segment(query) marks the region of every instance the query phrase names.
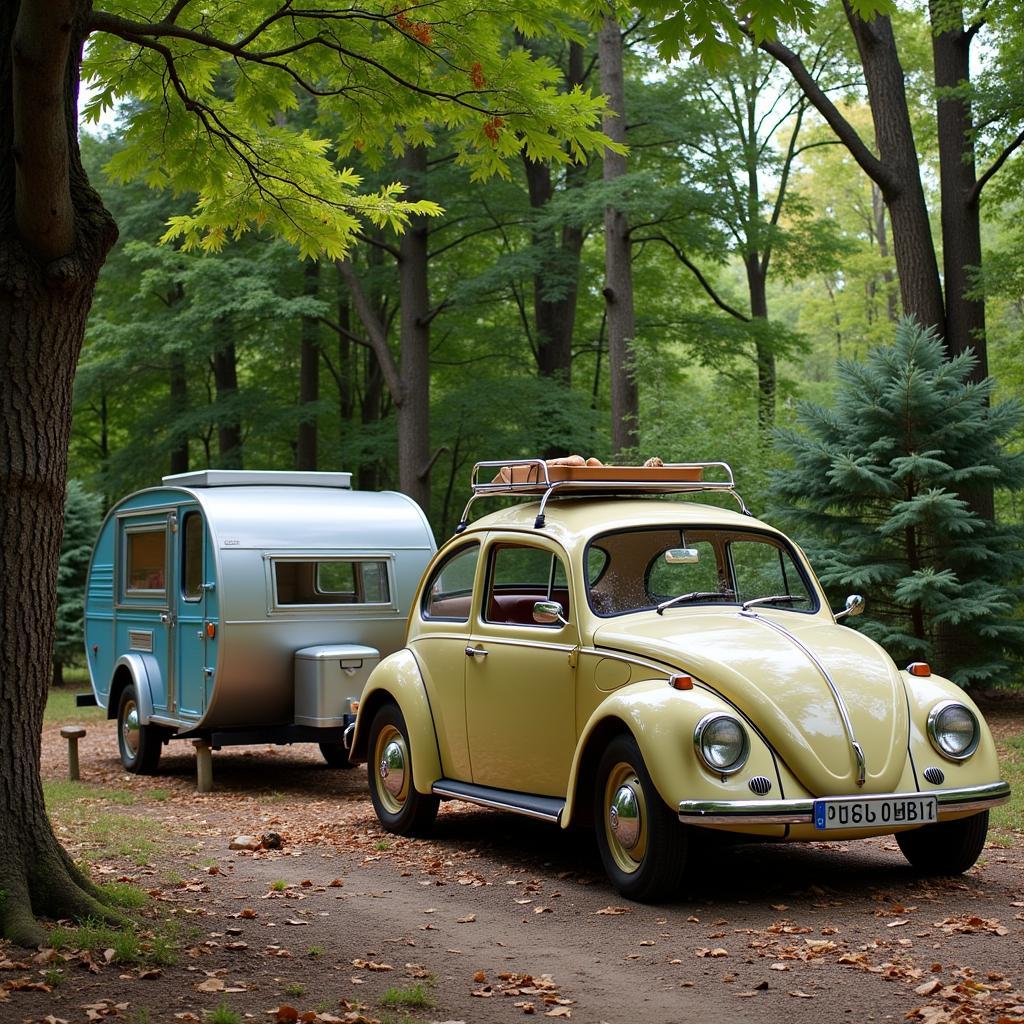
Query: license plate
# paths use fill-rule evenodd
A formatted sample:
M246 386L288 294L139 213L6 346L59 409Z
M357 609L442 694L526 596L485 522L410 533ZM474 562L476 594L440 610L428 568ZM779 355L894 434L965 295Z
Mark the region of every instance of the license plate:
M937 800L932 796L888 797L856 799L844 798L815 800L813 807L815 829L820 830L883 827L889 826L926 824L937 822Z

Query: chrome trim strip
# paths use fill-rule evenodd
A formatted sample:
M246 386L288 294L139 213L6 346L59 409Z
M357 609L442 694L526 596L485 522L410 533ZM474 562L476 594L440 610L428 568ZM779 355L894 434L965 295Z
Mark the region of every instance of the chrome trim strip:
M680 802L678 816L681 821L702 824L812 824L814 797L784 800L693 800ZM939 807L939 820L964 811L982 810L1008 802L1010 798L1010 785L1004 781L995 783L957 789L907 793L867 794L863 796L823 797L834 801L850 802L868 799L932 796L936 797Z
M857 740L846 704L829 674L817 657L796 637L782 626L775 622L765 618L755 612L741 610L739 614L745 617L752 618L768 626L788 639L811 661L828 686L840 715L857 767L857 786L864 786L866 779L866 764L862 748Z
M553 815L532 809L528 809L511 803L450 790L439 784L434 784L431 792L435 795L463 801L486 807L518 813L524 816L555 823L559 822L561 814Z

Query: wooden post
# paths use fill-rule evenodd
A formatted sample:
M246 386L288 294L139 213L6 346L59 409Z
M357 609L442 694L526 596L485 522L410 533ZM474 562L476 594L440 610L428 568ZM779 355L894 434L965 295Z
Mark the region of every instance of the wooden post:
M212 754L210 745L206 740L196 739L191 742L196 750L197 780L197 793L208 793L212 791Z
M61 728L61 736L68 740L68 767L69 779L75 781L80 779L78 744L79 739L85 737L87 733L85 727L74 725L70 725Z

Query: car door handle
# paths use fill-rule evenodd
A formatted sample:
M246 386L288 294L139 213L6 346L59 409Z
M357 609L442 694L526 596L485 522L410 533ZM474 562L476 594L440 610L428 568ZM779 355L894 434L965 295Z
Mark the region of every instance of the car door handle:
M488 653L487 650L470 646L466 646L465 653L467 656L474 657L478 656L482 657L486 657Z

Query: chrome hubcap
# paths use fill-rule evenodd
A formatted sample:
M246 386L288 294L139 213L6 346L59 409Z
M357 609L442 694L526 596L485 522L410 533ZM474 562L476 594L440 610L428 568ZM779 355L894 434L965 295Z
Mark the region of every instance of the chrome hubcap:
M627 762L623 761L615 765L606 777L604 785L604 815L603 830L609 851L618 869L631 875L640 869L646 857L648 841L647 809L643 789L637 771Z
M124 747L132 757L138 755L139 745L140 727L138 709L134 701L129 701L126 706L122 722L121 731Z
M379 765L379 772L384 787L391 795L398 797L405 785L405 755L401 745L397 740L391 739L384 748Z
M615 793L609 811L609 825L619 844L627 851L633 851L639 842L641 831L641 815L640 806L635 790L627 784L619 787Z

